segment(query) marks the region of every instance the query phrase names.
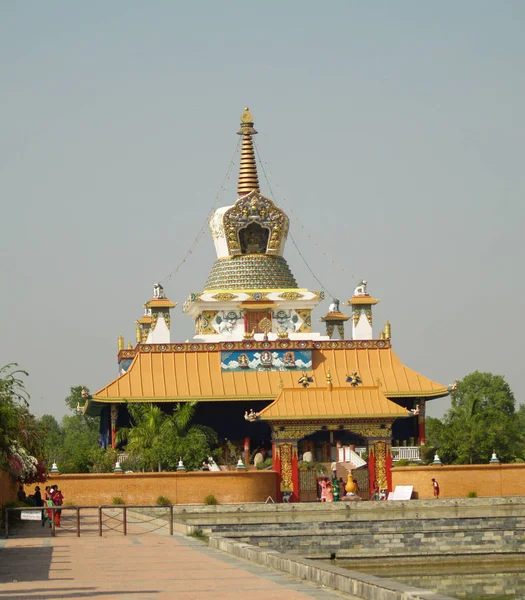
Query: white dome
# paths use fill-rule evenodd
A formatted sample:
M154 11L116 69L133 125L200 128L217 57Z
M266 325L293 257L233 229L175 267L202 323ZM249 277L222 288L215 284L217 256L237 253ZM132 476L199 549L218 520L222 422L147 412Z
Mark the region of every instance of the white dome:
M233 206L225 206L217 209L209 220L209 224L216 250L217 258L223 258L229 256L228 247L225 236L224 225L223 220L225 212Z

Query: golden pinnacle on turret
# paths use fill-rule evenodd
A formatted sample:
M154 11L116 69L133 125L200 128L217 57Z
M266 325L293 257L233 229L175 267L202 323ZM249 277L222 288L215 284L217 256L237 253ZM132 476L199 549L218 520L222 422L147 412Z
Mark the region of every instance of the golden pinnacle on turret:
M238 188L237 192L239 197L243 196L254 190L259 191L259 185L252 136L258 133L253 127L254 123L253 116L247 107L246 107L241 118L241 128L237 133L242 136L242 145L240 166L239 171Z
M124 343L124 338L121 334L119 337L118 335L118 349L119 351L124 349L125 341Z

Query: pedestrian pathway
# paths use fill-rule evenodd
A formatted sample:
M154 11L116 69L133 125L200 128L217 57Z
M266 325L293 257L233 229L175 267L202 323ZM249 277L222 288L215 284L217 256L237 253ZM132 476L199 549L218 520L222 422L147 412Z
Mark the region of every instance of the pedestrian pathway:
M126 600L162 600L166 599L189 600L205 599L224 600L330 600L353 597L301 581L290 576L231 556L210 548L198 540L178 535L172 536L148 534L143 535L112 537L31 537L0 540L0 600L67 599Z

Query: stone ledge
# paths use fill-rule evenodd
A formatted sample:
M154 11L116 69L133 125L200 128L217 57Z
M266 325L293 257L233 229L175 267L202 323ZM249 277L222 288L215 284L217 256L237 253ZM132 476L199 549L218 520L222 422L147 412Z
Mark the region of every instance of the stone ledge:
M276 551L270 551L234 541L221 537L212 535L209 539L210 547L227 553L292 575L300 579L314 582L368 600L455 600L428 590L420 590L411 586L375 576L353 571L349 571L338 567L321 565L313 561L296 557L291 557Z

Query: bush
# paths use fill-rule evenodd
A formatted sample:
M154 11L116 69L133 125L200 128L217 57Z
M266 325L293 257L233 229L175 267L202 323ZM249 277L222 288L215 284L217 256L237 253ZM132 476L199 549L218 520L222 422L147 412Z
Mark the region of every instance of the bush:
M112 502L112 504L117 505L125 505L125 501L120 497L113 497Z
M268 468L272 466L273 462L272 463L272 458L266 458L261 462L256 465L257 470L263 470Z
M170 502L169 498L162 496L157 497L156 504L160 506L167 506L171 505L171 500Z
M206 496L204 500L204 504L209 505L215 505L219 504L219 503L216 498L213 494L209 494L211 495Z
M468 498L477 498L478 496L477 492L475 491L469 491L467 495Z
M5 514L5 508L23 508L28 506L27 503L22 502L17 500L11 501L5 503L4 507L2 507L2 516L6 515ZM12 525L15 523L22 523L20 516L21 516L20 511L8 511L9 524Z
M192 537L204 542L207 543L209 538L204 533L201 529L196 529L191 533L187 536Z
M408 459L401 459L397 461L396 461L393 466L398 467L402 467L409 466L410 462Z

